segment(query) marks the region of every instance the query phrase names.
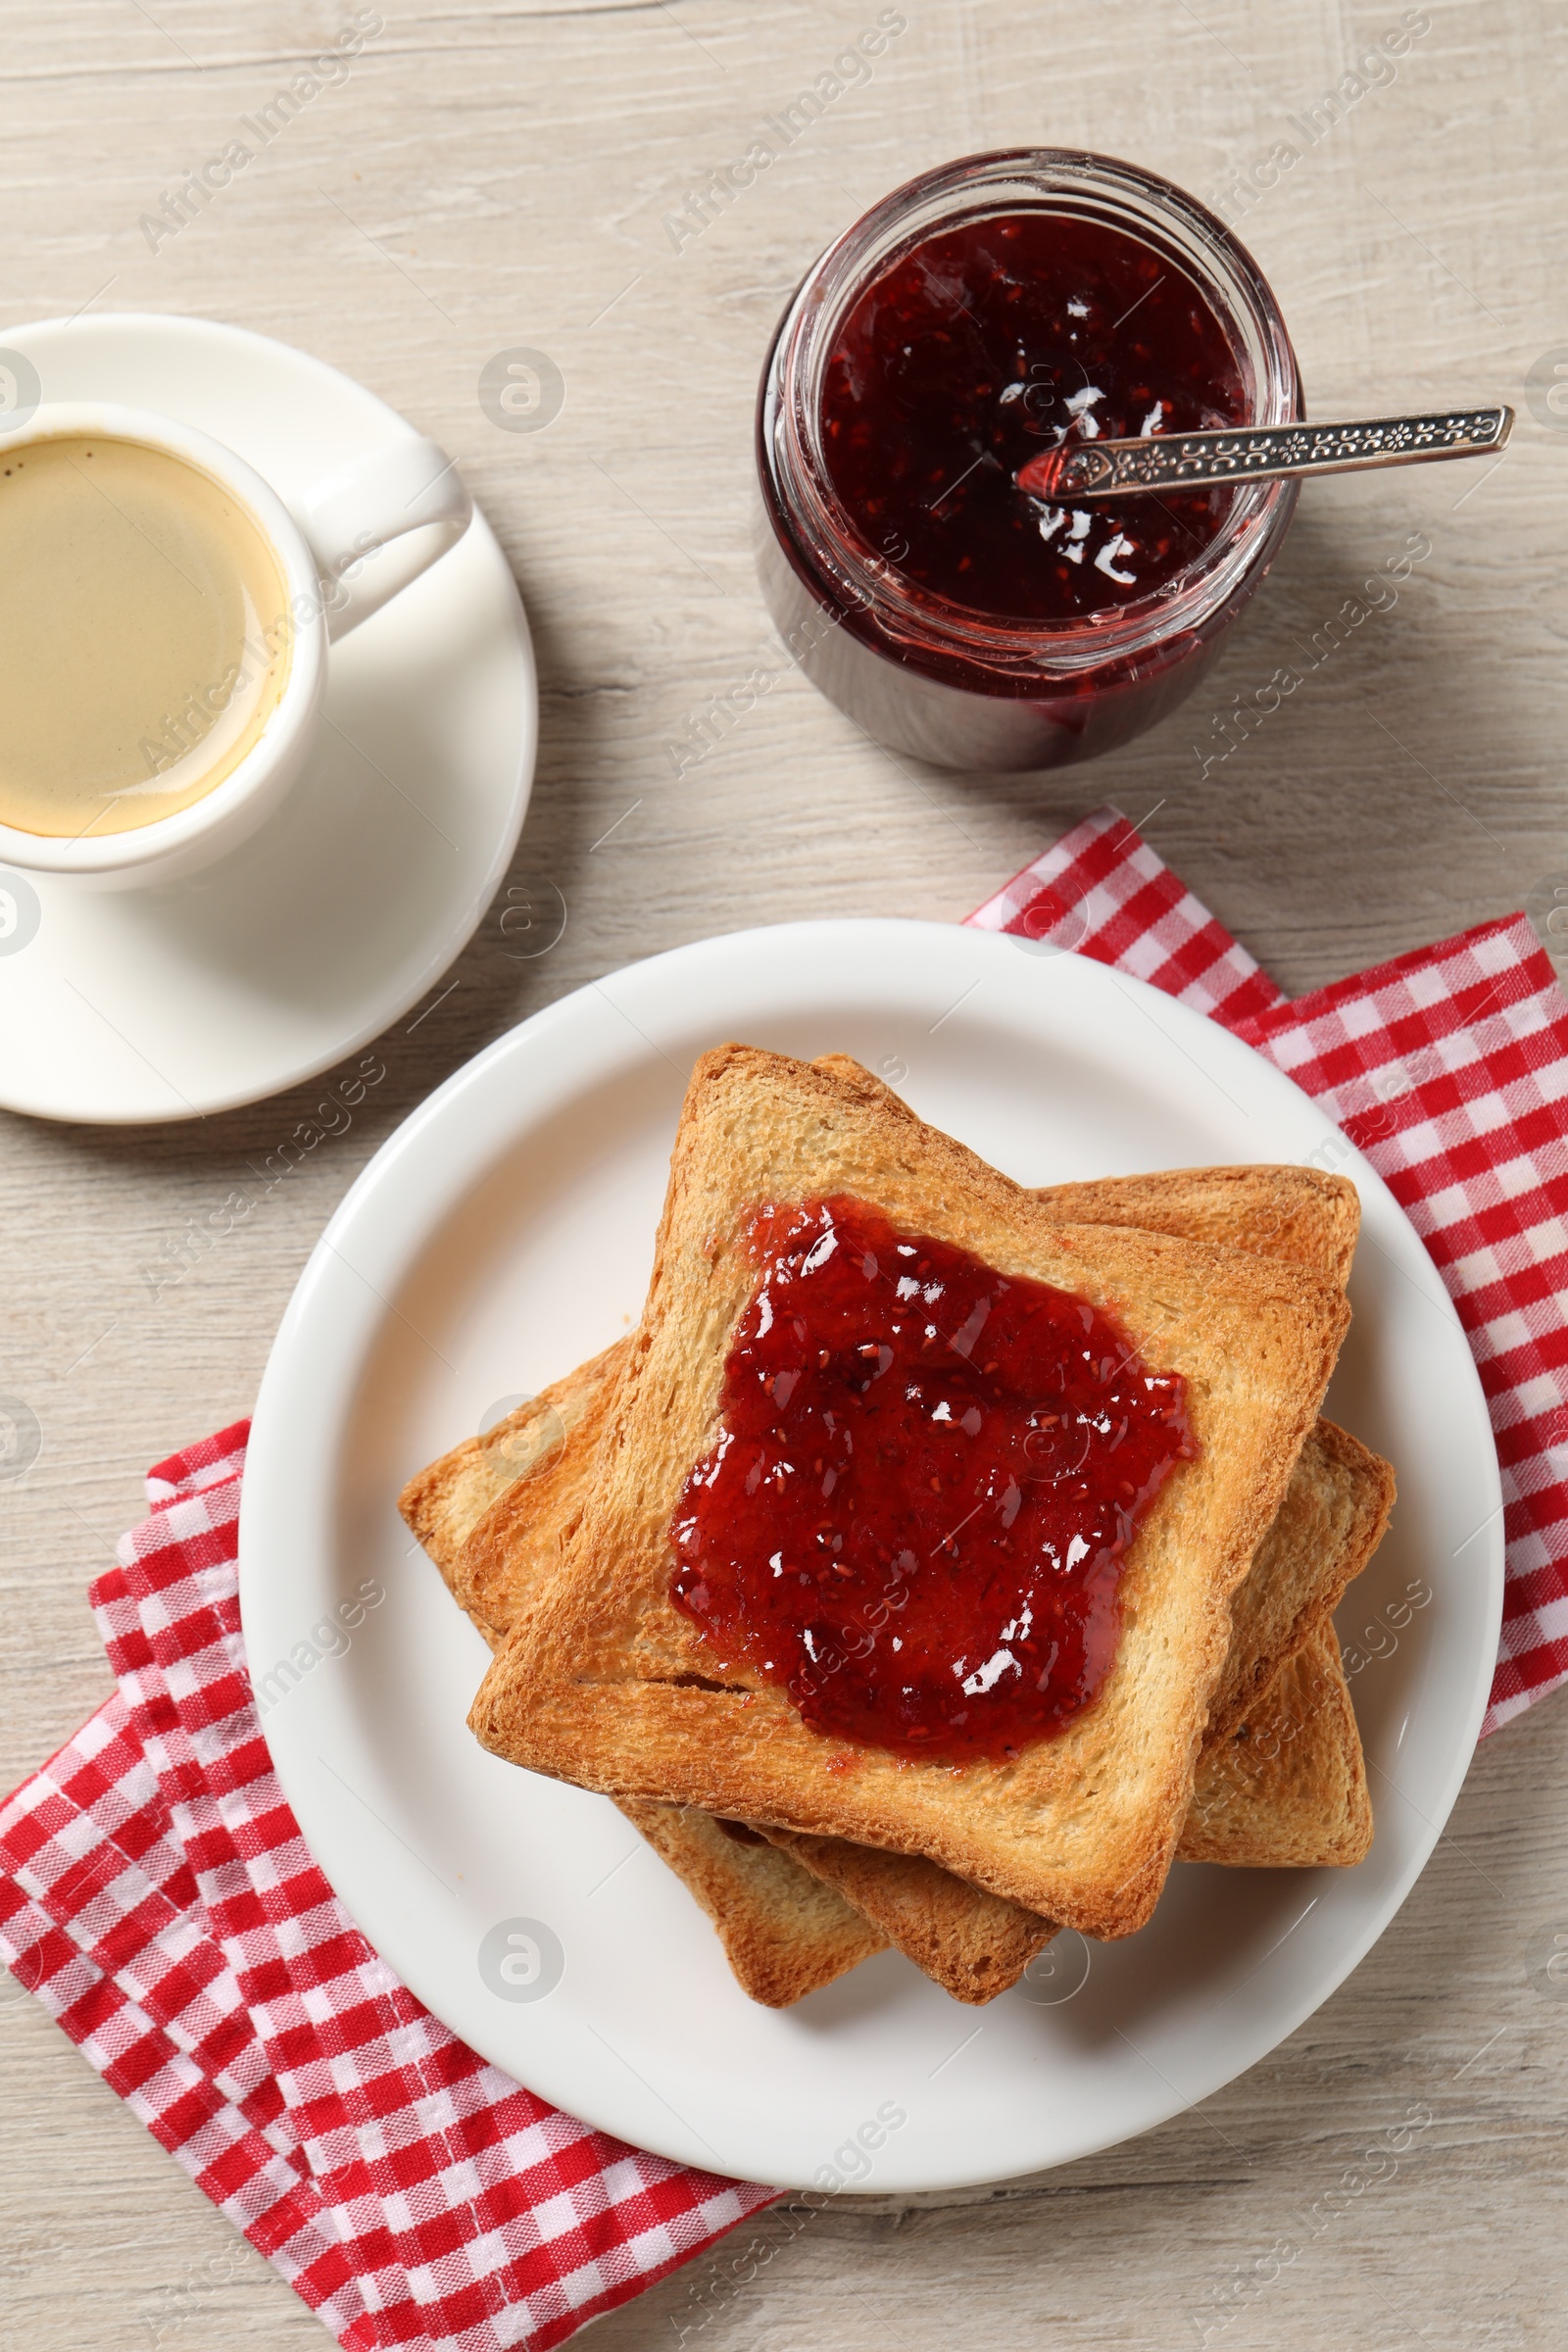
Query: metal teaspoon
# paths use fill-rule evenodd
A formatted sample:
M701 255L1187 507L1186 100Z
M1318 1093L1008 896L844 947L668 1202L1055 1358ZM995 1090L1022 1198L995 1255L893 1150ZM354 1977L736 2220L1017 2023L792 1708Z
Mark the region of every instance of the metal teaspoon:
M1306 423L1065 443L1030 459L1015 476L1018 489L1059 503L1237 483L1241 481L1360 471L1431 461L1470 457L1504 448L1511 432L1515 411L1501 407L1316 424Z

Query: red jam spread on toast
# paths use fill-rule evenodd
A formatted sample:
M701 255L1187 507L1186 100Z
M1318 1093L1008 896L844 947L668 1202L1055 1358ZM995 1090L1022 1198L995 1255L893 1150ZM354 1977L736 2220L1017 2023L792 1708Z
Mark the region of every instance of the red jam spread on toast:
M1247 420L1247 395L1233 344L1204 296L1174 263L1111 223L1051 212L1013 212L948 227L907 249L857 298L841 325L822 387L821 449L827 474L858 532L909 581L941 599L991 616L1062 625L1088 622L1163 590L1218 535L1231 510L1230 489L1125 498L1079 508L1032 493L1016 477L1032 462L1075 441L1219 428Z
M1152 1501L1177 1464L1197 1456L1181 1375L1149 1369L1112 1318L1083 1298L1028 1278L1003 1275L958 1248L901 1230L861 1199L838 1197L758 1209L745 1236L760 1276L725 1361L718 1443L688 1476L673 1521L671 1597L724 1663L741 1660L784 1690L812 1730L919 1757L1004 1757L1056 1731L1093 1700L1110 1670L1119 1635L1119 1566Z

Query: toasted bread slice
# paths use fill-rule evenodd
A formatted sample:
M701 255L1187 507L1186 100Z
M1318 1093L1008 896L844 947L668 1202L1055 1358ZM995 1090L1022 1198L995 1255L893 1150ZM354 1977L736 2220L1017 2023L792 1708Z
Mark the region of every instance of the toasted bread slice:
M763 1980L776 1990L795 1982L809 1990L850 1940L842 1915L817 1918L802 1903L796 1863L856 1907L891 1942L956 1998L985 2002L1013 1983L1055 1931L1052 1922L974 1887L932 1863L843 1840L775 1831L765 1834L793 1861L775 1879L737 1863L732 1844L742 1825L716 1824L694 1809L644 1801L622 1807L711 1916L755 1998ZM1302 1448L1284 1503L1233 1601L1233 1635L1223 1679L1254 1690L1253 1723L1272 1702L1270 1688L1282 1665L1320 1631L1348 1582L1371 1554L1366 1531L1387 1519L1388 1466L1321 1417ZM591 1454L626 1347L623 1341L547 1394L571 1398L571 1433L544 1469L508 1484L456 1555L432 1542L431 1552L461 1596L465 1564L478 1557L487 1577L485 1617L471 1596L466 1604L495 1643L547 1582L591 1471ZM1300 1800L1273 1775L1240 1771L1228 1761L1230 1723L1221 1728L1205 1730L1194 1799L1177 1854L1184 1855L1222 1794L1225 1835L1259 1867L1298 1863L1302 1853ZM1360 1771L1358 1741L1345 1735L1342 1704L1335 1700L1297 1722L1292 1766L1297 1780L1323 1792L1325 1826L1357 1803L1350 1776ZM1345 1690L1337 1650L1320 1678ZM1348 1490L1349 1510L1324 1509L1324 1481L1332 1502ZM1328 1837L1319 1859L1334 1861L1342 1842ZM586 1410L576 1410L578 1386L596 1391Z
M1204 1739L1204 1755L1228 1739L1274 1686L1283 1668L1328 1625L1349 1583L1362 1572L1385 1533L1395 1498L1395 1478L1391 1465L1326 1417L1320 1417L1301 1449L1285 1502L1232 1601L1232 1641L1211 1703Z
M1372 1841L1372 1815L1360 1740L1333 1623L1325 1620L1227 1739L1204 1754L1177 1851L1182 1859L1250 1867L1352 1866L1363 1859Z
M568 1511L589 1471L608 1399L608 1386L629 1352L629 1339L622 1339L530 1399L525 1400L487 1431L457 1446L411 1479L398 1497L399 1512L450 1583L454 1583L463 1546L485 1513L514 1481L528 1478L531 1509L559 1520L563 1506ZM510 1597L504 1618L493 1620L486 1613L487 1589L482 1558L472 1574L473 1590L457 1592L463 1606L501 1632L512 1619ZM572 1443L585 1416L594 1420L587 1445Z
M1343 1291L1348 1283L1359 1230L1360 1206L1354 1187L1345 1178L1290 1165L1239 1165L1170 1171L1039 1189L1036 1196L1065 1221L1121 1224L1308 1267Z
M630 1348L623 1339L520 1406L491 1430L461 1445L411 1480L398 1499L401 1512L480 1632L494 1648L520 1613L548 1565L559 1534L576 1516L616 1375ZM726 1824L675 1806L627 1800L619 1808L683 1881L714 1925L732 1971L750 1997L768 2006L790 2005L887 1946L888 1938L851 1902L744 1825ZM504 1554L498 1526L487 1536L498 1497L514 1496ZM514 1538L519 1519L534 1531L525 1575L515 1575L522 1555Z
M751 1998L773 2007L790 2005L887 1946L889 1939L849 1899L748 1826L662 1802L622 1798L619 1808L683 1881L714 1926L735 1978Z
M1284 1504L1232 1602L1232 1639L1217 1701L1204 1736L1204 1756L1234 1728L1238 1709L1263 1692L1286 1660L1305 1642L1369 1557L1384 1524L1393 1481L1388 1465L1321 1418L1301 1450ZM1083 1222L1138 1223L1147 1215L1155 1229L1307 1263L1343 1287L1348 1275L1359 1218L1358 1197L1347 1180L1292 1166L1197 1169L1040 1190L1036 1198ZM767 1835L880 1925L893 1943L958 1999L983 2002L1014 1981L1054 1931L1050 1922L972 1887L932 1863L840 1840L774 1831ZM564 1529L585 1493L612 1382L628 1352L624 1342L570 1377L597 1385L598 1398L576 1418L560 1461L514 1486L473 1532L454 1588L502 1631L553 1571ZM697 1814L671 1807L659 1848L679 1873ZM1271 1850L1266 1788L1253 1803L1252 1845L1265 1858ZM1303 1734L1325 1744L1324 1774L1334 1772L1335 1733L1327 1722ZM826 1056L822 1066L858 1074L847 1057ZM692 1854L699 1879L704 1857Z
M553 1586L497 1655L469 1718L484 1745L517 1763L623 1796L672 1797L710 1812L923 1855L1002 1897L1086 1933L1116 1936L1141 1927L1155 1903L1191 1797L1198 1745L1229 1639L1229 1599L1278 1508L1334 1362L1348 1313L1338 1289L1303 1268L1119 1227L1059 1224L1047 1207L866 1080L735 1045L702 1057L684 1106L647 1308L613 1399L586 1506ZM1001 1270L1071 1290L1115 1316L1146 1359L1183 1375L1200 1454L1167 1482L1124 1557L1118 1656L1094 1705L1011 1761L950 1767L857 1747L849 1769L826 1769L837 1748L806 1728L783 1692L745 1666L715 1674L713 1652L668 1600L668 1526L688 1471L714 1442L723 1355L756 1281L741 1231L755 1205L840 1192L865 1197L904 1230L948 1240Z
M554 1568L562 1539L585 1494L612 1384L629 1350L624 1340L411 1484L406 1500L433 1556L468 1612L492 1640L506 1632ZM1052 1925L923 1861L834 1839L772 1832L772 1838L882 1927L892 1941L958 1999L987 2000L1013 1981L1054 1932ZM1134 1221L1145 1211L1178 1234L1189 1202L1196 1235L1218 1241L1241 1235L1261 1254L1290 1252L1344 1283L1359 1209L1352 1187L1312 1171L1259 1167L1197 1170L1058 1188L1038 1195L1085 1222ZM1283 1507L1233 1602L1233 1636L1224 1685L1258 1692L1310 1631L1309 1619L1327 1614L1373 1546L1347 1546L1342 1523L1324 1527L1310 1497L1325 1454L1352 1481L1358 1461L1372 1480L1390 1479L1387 1467L1322 1421L1304 1446ZM819 1965L831 1967L842 1917L809 1924L787 1874L776 1883L733 1867L733 1852L715 1844L708 1816L648 1801L625 1809L714 1917L727 1941L779 1951L770 1981L781 1985L799 1975L789 1939L821 1935ZM1273 1852L1266 1785L1251 1797L1251 1848L1266 1862ZM1333 1726L1309 1722L1301 1736L1329 1745L1324 1771L1334 1770ZM1246 1606L1277 1590L1292 1594L1294 1611ZM1222 1735L1212 1719L1204 1740L1205 1756ZM469 1532L472 1508L493 1499L492 1506ZM803 1990L818 1980L807 1955ZM1364 1528L1374 1515L1364 1496L1358 1516ZM535 1465L508 1484L519 1460Z
M971 1885L927 1859L847 1841L769 1828L764 1835L815 1878L852 1902L917 1967L957 2000L983 2005L1017 1982L1030 1961L1058 1932L1054 1922Z
M490 1438L480 1441L497 1472L532 1444L530 1462L505 1479L459 1544L450 1580L456 1598L476 1622L503 1637L513 1629L526 1596L542 1589L564 1532L575 1523L587 1495L598 1448L618 1379L631 1350L630 1334L582 1365L499 1427L521 1423L498 1450ZM493 1505L514 1484L527 1518L549 1548L522 1578L516 1573L514 1522ZM559 1420L564 1434L558 1446L537 1436L537 1421ZM465 1497L478 1498L483 1483L475 1464L464 1486ZM525 1415L535 1415L532 1436Z

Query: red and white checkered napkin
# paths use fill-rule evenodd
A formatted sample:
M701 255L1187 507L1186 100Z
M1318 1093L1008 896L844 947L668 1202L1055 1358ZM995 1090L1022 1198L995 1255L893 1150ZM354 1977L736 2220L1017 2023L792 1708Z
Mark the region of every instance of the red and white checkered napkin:
M91 1593L120 1691L0 1812L0 1954L206 2192L282 2272L351 2352L418 2344L481 2352L553 2345L705 2247L774 2192L695 2173L615 2142L550 2107L458 2042L397 1981L353 1926L309 1854L275 1779L250 1695L238 1624L236 1538L244 1423L163 1463L149 1477L151 1511ZM1227 1024L1294 1076L1369 1154L1424 1235L1471 1336L1497 1436L1506 1500L1509 1593L1489 1730L1568 1677L1568 1005L1524 917L1490 925L1291 1004L1112 808L1084 822L969 919L1058 943L1136 974Z
M1053 941L1146 980L1227 1026L1290 1075L1368 1156L1421 1234L1454 1302L1475 1355L1496 1441L1504 1501L1506 1585L1499 1653L1484 1736L1568 1679L1568 1000L1525 916L1497 920L1291 1002L1111 807L1079 825L968 919L978 927Z
M777 2192L693 2172L607 2137L546 2104L460 2042L400 1984L350 1922L307 1849L273 1774L245 1675L237 1606L237 1523L247 1423L163 1462L148 1478L152 1514L122 1542L119 1561L90 1593L120 1690L0 1811L0 1954L172 2155L353 2352L430 2344L475 2352L554 2345L695 2254Z

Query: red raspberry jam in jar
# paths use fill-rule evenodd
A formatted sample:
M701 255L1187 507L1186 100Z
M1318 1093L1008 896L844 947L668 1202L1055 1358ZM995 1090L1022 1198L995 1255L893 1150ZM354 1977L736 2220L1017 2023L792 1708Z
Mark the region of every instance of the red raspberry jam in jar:
M898 190L833 245L808 273L780 325L762 381L757 441L764 516L759 563L771 612L804 669L851 716L888 747L952 767L1040 769L1094 756L1133 739L1189 694L1271 561L1296 507L1294 482L1062 506L1018 484L1029 462L1072 440L1288 421L1300 414L1299 378L1282 320L1256 266L1220 222L1167 182L1105 158L1022 150L955 164Z
M901 1232L871 1203L843 1196L757 1211L747 1239L760 1275L725 1361L719 1441L689 1476L672 1522L672 1603L699 1626L721 1665L742 1659L784 1690L815 1732L922 1757L1005 1757L1059 1729L1094 1699L1115 1660L1120 1564L1153 1499L1178 1464L1196 1456L1181 1375L1150 1369L1109 1315L1085 1299L1022 1276L1005 1277L952 1244Z

